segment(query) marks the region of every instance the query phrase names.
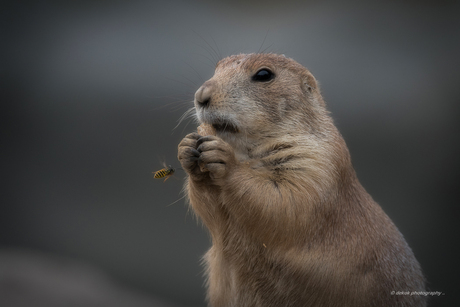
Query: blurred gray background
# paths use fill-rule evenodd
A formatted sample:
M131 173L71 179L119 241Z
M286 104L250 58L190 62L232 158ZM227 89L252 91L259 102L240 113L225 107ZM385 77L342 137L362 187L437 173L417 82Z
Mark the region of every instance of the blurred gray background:
M174 177L165 182L153 179L152 172L161 168L163 161L177 167L176 148L181 138L196 128L194 121L185 120L174 130L181 115L192 106L193 94L204 81L211 77L217 60L234 53L265 51L285 54L309 68L321 84L323 93L338 127L348 144L357 173L363 185L393 220L407 239L426 274L429 289L444 293L431 299L431 306L454 306L458 299L459 275L458 201L460 86L460 1L179 1L92 1L3 2L1 12L1 119L0 306L205 306L201 257L210 245L206 232L197 222L181 197L184 173L179 170Z

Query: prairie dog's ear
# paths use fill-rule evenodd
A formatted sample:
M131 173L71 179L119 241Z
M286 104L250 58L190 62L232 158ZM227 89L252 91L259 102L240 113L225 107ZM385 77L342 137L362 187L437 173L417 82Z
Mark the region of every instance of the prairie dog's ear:
M307 93L312 93L314 89L315 90L316 90L318 86L316 80L312 74L308 72L307 74L302 77L303 81L302 86L303 90Z

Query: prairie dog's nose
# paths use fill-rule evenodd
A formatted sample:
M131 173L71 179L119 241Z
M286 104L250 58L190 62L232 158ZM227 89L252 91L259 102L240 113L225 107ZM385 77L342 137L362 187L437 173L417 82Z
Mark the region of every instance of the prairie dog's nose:
M195 100L197 104L203 107L204 107L208 106L211 100L211 96L213 89L213 83L209 81L206 81L197 91L195 94Z

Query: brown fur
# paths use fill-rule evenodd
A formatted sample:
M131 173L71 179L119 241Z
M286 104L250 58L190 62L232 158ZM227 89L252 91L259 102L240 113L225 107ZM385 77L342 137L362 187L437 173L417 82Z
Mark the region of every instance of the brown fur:
M271 54L242 54L223 59L218 63L214 76L197 91L195 102L198 121L218 127L216 134L202 137L196 133L188 134L179 145L178 157L188 176L186 188L192 207L211 234L212 246L204 258L207 270L208 298L210 306L395 306L426 306L422 296L391 295L392 291L424 291L424 281L419 264L403 237L388 217L363 188L356 177L345 142L329 117L316 81L309 71L296 62L283 56ZM268 68L276 75L270 82L255 82L250 78L261 68Z

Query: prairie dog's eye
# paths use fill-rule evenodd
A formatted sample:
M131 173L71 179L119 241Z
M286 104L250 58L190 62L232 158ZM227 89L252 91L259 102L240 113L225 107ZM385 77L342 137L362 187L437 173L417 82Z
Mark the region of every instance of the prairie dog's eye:
M252 80L254 81L261 82L267 82L273 79L275 76L269 69L263 68L264 69L260 69L257 73L252 76Z

